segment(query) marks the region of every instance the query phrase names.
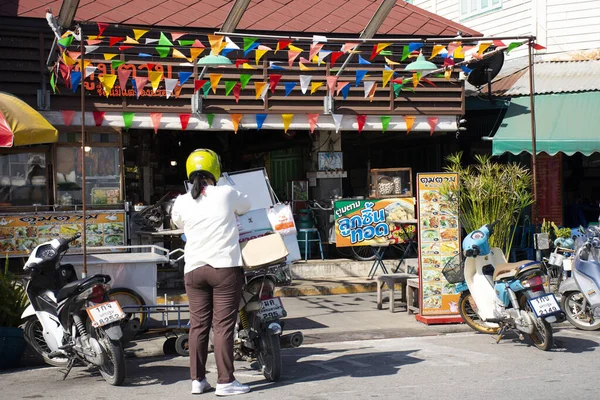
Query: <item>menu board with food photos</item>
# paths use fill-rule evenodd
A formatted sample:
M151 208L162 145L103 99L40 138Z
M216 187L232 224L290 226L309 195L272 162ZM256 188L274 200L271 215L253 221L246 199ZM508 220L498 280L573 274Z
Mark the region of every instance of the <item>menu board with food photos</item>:
M417 196L419 228L419 257L421 264L420 273L421 315L443 315L458 314L458 303L459 295L455 290L455 285L447 282L442 273L443 267L447 264L460 264L460 235L458 199L456 191L458 187L458 173L418 173L417 177L418 197Z
M83 216L81 212L43 212L32 214L0 214L0 255L4 257L7 253L9 257L20 257L27 256L37 245L56 238L66 238L82 232L83 226L82 222ZM121 246L126 244L125 211L87 211L86 216L86 234L87 250L93 252L95 247L112 246ZM82 253L82 237L70 244L69 254Z

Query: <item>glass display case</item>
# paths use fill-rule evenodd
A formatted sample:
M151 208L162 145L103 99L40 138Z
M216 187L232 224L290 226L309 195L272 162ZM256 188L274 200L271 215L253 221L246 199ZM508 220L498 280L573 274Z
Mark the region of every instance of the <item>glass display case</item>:
M413 197L412 168L390 168L386 169L370 169L370 198L376 198L405 197Z
M37 149L34 151L13 151L9 154L0 153L0 206L20 206L43 205L48 204L48 190L47 159L45 149Z

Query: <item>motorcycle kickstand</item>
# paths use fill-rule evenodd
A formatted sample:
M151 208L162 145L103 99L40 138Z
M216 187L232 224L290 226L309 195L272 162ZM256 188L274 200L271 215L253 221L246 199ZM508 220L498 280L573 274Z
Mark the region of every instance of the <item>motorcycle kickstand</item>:
M498 336L496 340L496 344L498 344L502 338L504 334L505 330L505 327L503 327L499 330L498 335Z
M63 372L63 381L66 379L74 365L75 361L75 358L71 358L66 368L66 371Z

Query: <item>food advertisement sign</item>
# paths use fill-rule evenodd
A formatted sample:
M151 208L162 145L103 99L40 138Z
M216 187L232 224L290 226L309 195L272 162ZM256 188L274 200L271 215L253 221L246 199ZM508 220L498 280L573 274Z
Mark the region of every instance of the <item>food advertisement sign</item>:
M419 240L419 257L421 264L420 273L421 315L443 315L458 314L458 295L455 290L455 285L447 282L442 273L443 267L447 264L460 264L460 231L458 214L459 210L456 192L458 185L458 173L419 173L417 177L418 192Z
M389 199L347 200L336 201L334 209L335 218L336 240L336 247L366 246L399 243L407 241L406 235L402 228L403 224L405 229L411 236L415 229L414 225L405 225L400 222L415 219L415 198L391 198Z
M82 232L82 222L83 216L81 212L58 212L54 213L20 214L0 215L0 256L19 257L27 256L31 250L39 244L57 238L66 238ZM125 245L125 213L121 211L89 211L86 215L86 239L88 251L92 252L95 247L110 246L120 246ZM69 254L82 253L82 238L70 243Z

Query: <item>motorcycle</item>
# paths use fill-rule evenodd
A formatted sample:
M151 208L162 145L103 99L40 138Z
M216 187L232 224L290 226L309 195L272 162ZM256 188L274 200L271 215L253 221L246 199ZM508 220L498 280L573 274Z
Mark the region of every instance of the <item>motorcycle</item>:
M109 384L117 386L122 384L125 378L125 362L123 349L120 342L122 335L120 322L125 316L117 301L109 301L110 276L98 274L78 281L73 265L60 263L61 258L68 249L70 244L79 238L80 234L67 239L54 239L34 247L23 269L30 275L25 289L31 305L23 312L25 340L48 364L66 368L63 379L64 381L77 361L93 369L98 368L102 376Z
M559 290L561 294L561 307L565 314L568 321L578 329L587 330L596 330L600 329L600 259L598 254L598 250L600 246L600 230L595 227L590 227L587 233L587 239L583 245L576 251L575 259L572 267L571 276L561 283Z
M490 248L489 239L497 222L487 224L467 235L463 241L463 250L464 260L462 264L446 265L442 271L449 283L456 283L456 291L461 293L458 305L460 314L466 323L475 330L484 333L498 333L497 344L507 330L515 332L522 341L527 334L537 348L546 351L552 347L553 335L550 323L558 321L557 316L562 313L554 294L547 294L544 288L545 277L540 268L540 263L533 261L523 261L515 263L507 263L501 248Z

